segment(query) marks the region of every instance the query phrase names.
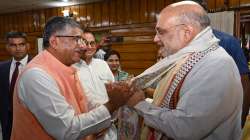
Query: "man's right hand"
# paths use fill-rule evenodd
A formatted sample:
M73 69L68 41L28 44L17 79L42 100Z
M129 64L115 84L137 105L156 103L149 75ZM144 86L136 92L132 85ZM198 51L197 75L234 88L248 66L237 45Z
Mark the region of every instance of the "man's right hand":
M111 113L117 109L121 106L125 104L132 95L132 92L130 92L130 87L128 83L124 82L113 82L115 83L110 83L106 84L106 88L109 98L109 100L105 105Z

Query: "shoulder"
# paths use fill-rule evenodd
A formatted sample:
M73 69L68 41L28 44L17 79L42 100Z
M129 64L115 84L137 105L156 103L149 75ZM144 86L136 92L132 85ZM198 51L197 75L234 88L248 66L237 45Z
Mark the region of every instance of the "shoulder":
M37 86L41 87L48 88L52 86L56 85L56 82L52 75L49 74L49 73L42 69L37 67L33 67L33 68L26 69L20 74L19 79L20 79L19 82L20 86L27 87L37 87Z
M32 67L34 68L25 69L20 76L20 78L28 80L39 80L41 78L46 78L46 79L50 77L50 76L46 71L42 69L37 67Z
M98 58L93 58L92 61L96 63L105 63L107 62L103 60Z
M118 72L120 73L119 74L126 76L130 75L126 72L122 70Z
M210 75L213 73L220 73L221 75L225 75L221 73L225 73L228 74L227 72L231 73L233 71L233 73L238 73L238 69L236 65L234 60L233 59L223 48L220 47L214 51L209 53L196 64L192 70L199 71L199 74L202 70L203 72L205 71ZM229 72L230 70L231 72Z
M240 49L240 41L235 37L227 33L216 30L213 30L214 35L219 39L220 39L219 45L226 49L229 48L229 49L233 49L235 50Z
M205 61L213 61L209 63L218 63L223 64L223 62L228 62L233 63L235 64L233 59L226 51L226 50L220 47L219 48L212 52L208 54L204 58Z
M101 59L93 58L93 60L92 60L94 64L100 67L104 66L108 67L108 66L107 62Z
M12 60L11 62L11 60L6 60L8 61L4 61L0 62L0 73L2 71L6 71L6 69L9 69L11 65Z
M231 35L227 33L216 30L213 30L214 35L218 38L221 39L231 40L238 41L238 39Z
M30 62L33 58L33 56L29 55L28 56L28 62Z
M119 78L120 80L124 80L127 79L129 74L127 72L123 71L119 71Z
M7 61L2 61L0 62L0 66L10 65L12 60L5 60Z
M224 94L225 91L231 92L231 88L235 86L235 89L240 90L241 86L240 75L237 67L233 59L227 54L223 48L220 47L214 51L209 53L205 56L196 64L194 66L191 70L187 75L184 81L183 86L185 87L181 88L185 91L189 91L191 87L195 89L202 90L206 90L206 92L208 92L214 90L214 92L219 92Z

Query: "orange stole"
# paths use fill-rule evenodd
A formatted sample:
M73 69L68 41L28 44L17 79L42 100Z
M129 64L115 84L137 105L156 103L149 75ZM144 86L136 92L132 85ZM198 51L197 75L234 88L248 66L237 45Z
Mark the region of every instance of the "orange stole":
M76 71L74 68L66 66L60 62L52 55L47 51L45 50L34 58L27 66L24 70L19 77L21 77L22 73L31 68L37 67L42 69L48 73L56 82L59 88L61 95L65 97L66 101L73 107L75 111L75 115L77 115L88 111L87 108L87 100L83 93L83 90L76 75ZM18 93L15 88L14 96L13 101L14 106L13 107L13 126L12 131L11 140L51 140L53 139L43 128L39 122L31 112L22 104L17 95ZM93 137L87 137L85 139L91 140ZM19 82L18 78L16 86Z

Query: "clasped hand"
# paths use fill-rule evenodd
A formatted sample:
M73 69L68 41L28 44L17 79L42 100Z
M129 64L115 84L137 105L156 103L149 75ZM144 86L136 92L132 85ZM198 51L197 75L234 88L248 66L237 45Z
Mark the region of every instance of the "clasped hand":
M144 92L141 90L133 86L133 84L123 81L119 82L110 83L106 84L106 89L109 97L109 101L108 104L112 111L117 109L121 106L126 104L132 107L133 106L137 104L139 102L143 100L144 100Z

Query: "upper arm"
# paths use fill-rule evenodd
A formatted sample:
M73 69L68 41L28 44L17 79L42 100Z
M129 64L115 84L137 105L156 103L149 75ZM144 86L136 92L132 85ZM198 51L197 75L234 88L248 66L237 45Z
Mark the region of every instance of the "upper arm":
M235 65L231 59L225 59L223 58L218 60L214 59L208 61L204 61L197 65L186 77L181 90L180 93L182 95L178 103L176 110L183 111L184 113L190 119L183 119L182 116L179 120L179 123L183 122L183 124L190 124L194 127L200 128L199 131L204 133L205 134L217 127L218 125L232 116L236 114L240 114L242 99L242 88L238 71ZM201 135L202 133L196 133ZM191 127L187 127L187 129Z
M49 75L44 71L38 68L33 68L24 72L20 79L18 89L19 97L26 106L36 117L41 124L49 134L58 139L61 139L65 136L61 135L66 132L67 128L70 124L75 114L73 108L66 102L65 97L61 95L58 87L55 80Z

